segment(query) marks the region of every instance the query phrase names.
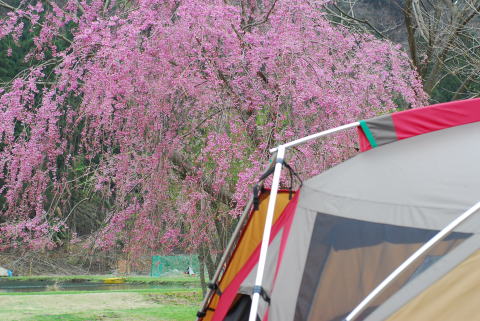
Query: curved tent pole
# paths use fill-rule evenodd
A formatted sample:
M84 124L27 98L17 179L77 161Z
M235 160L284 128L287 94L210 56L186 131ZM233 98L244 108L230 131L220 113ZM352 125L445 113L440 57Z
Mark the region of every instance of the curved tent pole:
M344 320L347 321L352 321L360 315L369 303L373 301L384 289L392 281L405 269L429 249L450 233L460 224L473 214L480 209L480 201L448 225L420 248L394 271L357 306ZM269 201L266 222L262 242L260 258L258 265L257 275L254 290L251 308L249 317L249 321L256 321L256 316L258 309L259 298L262 288L261 284L265 265L271 226L271 222L275 205L275 200L272 196ZM298 139L271 149L270 152L281 154L282 161L287 148L299 145L317 138L355 127L360 126L360 121L344 125L330 129ZM282 164L276 163L274 178L271 194L275 193L275 199L278 189L278 182L280 177ZM270 219L268 213L273 213Z
M257 275L255 284L257 288L261 289L261 284L263 277L263 272L265 264L273 216L281 171L283 164L283 159L287 148L295 146L323 136L347 129L359 126L360 122L354 122L304 137L274 148L270 149L270 153L277 153L272 156L272 160L270 165L265 172L267 172L274 163L275 165L274 177L267 211L267 221L264 230L260 258L261 260L263 252L263 262L259 261ZM236 240L247 218L253 203L253 196L247 204L232 235L225 251L220 261L211 283L216 284L223 269L223 267L230 255ZM204 313L207 306L214 291L215 290L210 288L203 300L201 309L197 314L197 321L202 318L201 313ZM255 315L257 312L260 293L254 293L254 299L252 302L252 306L249 320L255 321ZM269 218L268 213L272 211L269 227L267 224ZM276 176L277 182L276 187L274 186ZM272 197L273 193L276 196ZM264 236L268 235L268 238Z
M446 237L458 226L474 214L480 209L480 201L474 205L451 222L426 243L415 252L386 278L356 307L350 313L343 321L354 321L367 307L374 300L384 291L387 286L397 279L400 274L414 263L420 257Z
M257 314L260 296L263 290L262 283L268 248L276 200L279 184L282 169L285 155L287 148L299 145L314 139L348 129L359 126L361 122L354 122L349 124L344 125L304 137L279 146L270 150L271 153L276 153L275 169L267 212L261 247L257 273L254 287L251 308L249 316L249 321L256 321Z
M270 153L274 153L275 152L282 146L286 149L290 147L296 146L317 138L331 134L340 131L348 129L355 127L360 126L360 122L354 122L348 124L333 128L320 132L301 138L284 144L274 148L270 149Z

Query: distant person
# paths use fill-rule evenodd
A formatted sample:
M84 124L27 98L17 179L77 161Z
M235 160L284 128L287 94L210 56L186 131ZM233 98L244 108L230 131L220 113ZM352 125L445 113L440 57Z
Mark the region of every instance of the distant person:
M191 267L189 266L188 266L184 273L185 274L189 274L187 275L194 276L195 274L195 273Z

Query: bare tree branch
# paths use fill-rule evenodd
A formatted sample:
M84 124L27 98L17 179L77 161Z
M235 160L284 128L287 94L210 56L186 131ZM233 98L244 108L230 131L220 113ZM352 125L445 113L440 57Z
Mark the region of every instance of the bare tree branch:
M261 21L251 23L244 26L242 26L242 30L246 30L253 27L266 23L268 21L269 17L273 11L274 8L277 2L277 0L274 0L273 3L265 16Z
M1 0L0 1L0 7L3 7L10 10L14 11L17 9L12 6L8 4Z
M365 25L373 31L379 36L382 38L386 38L385 35L372 25L368 20L355 18L354 16L349 14L343 10L334 3L332 3L332 5L340 14L339 18L346 18L350 20L358 22ZM326 9L332 13L336 14L327 6Z

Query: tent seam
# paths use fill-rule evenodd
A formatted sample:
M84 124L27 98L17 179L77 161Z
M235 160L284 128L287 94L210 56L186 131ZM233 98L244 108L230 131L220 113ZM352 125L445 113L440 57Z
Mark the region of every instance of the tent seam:
M378 201L361 199L348 196L341 196L322 191L314 188L307 185L305 185L305 187L317 192L322 193L328 196L338 198L342 198L356 201L361 202L366 202L379 204L386 205L393 205L403 207L417 208L421 208L439 210L443 210L446 208L440 207L421 206L409 205L401 204L385 202L380 202ZM457 210L459 209L450 208L453 210ZM460 209L461 212L464 209Z

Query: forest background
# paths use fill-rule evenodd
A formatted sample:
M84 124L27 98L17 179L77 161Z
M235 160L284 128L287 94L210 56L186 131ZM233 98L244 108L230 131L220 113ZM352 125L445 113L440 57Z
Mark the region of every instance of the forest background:
M191 254L199 257L202 277L211 276L256 180L269 161L269 148L315 132L384 113L446 101L476 97L480 94L479 24L480 1L364 0L297 0L189 0L44 0L38 1L0 0L0 250L19 266L35 260L67 260L70 266L96 272L111 271L120 258L132 265L153 254ZM301 177L308 178L352 156L357 152L354 132L347 132L330 139L295 148L287 160ZM290 188L289 179L281 183Z

